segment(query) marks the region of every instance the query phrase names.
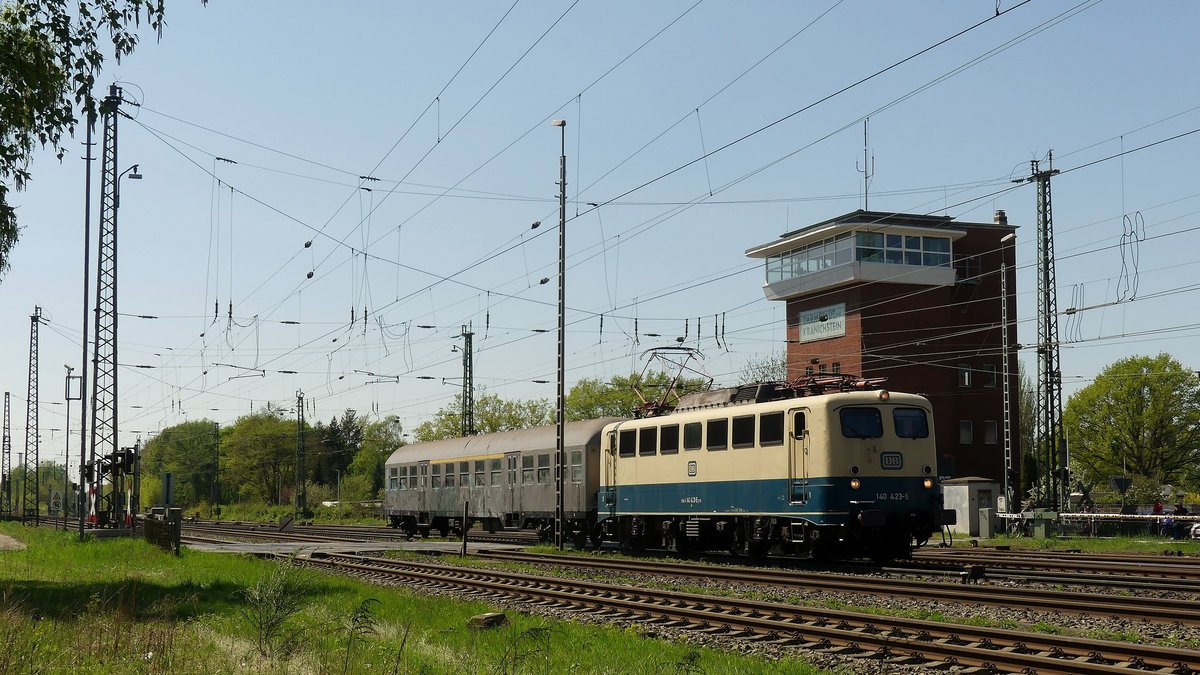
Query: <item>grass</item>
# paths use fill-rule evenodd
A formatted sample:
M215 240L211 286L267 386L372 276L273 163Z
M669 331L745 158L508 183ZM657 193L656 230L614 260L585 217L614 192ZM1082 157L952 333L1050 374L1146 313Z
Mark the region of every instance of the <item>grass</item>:
M188 551L176 558L135 539L80 542L66 534L3 523L0 531L27 543L27 549L0 553L0 674L17 673L600 673L684 672L697 673L822 673L799 660L773 661L650 638L638 630L554 620L507 611L509 625L479 632L466 626L470 616L497 609L485 604L416 594L402 588L373 586L350 579L246 557Z
M1084 552L1130 554L1157 556L1168 550L1174 555L1200 555L1200 541L1188 540L1174 540L1148 537L1116 537L1108 538L1062 537L1039 539L1001 535L991 539L979 540L982 546L1006 545L1016 549L1026 549L1047 551L1064 550L1080 550ZM956 546L970 546L969 540L956 540Z

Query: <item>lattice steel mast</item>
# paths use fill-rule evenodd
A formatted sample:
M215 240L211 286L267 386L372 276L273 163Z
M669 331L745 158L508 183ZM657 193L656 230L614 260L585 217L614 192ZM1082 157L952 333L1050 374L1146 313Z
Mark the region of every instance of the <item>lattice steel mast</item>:
M118 452L117 381L117 215L119 203L118 144L118 109L121 102L121 88L111 84L109 94L100 105L103 126L100 209L94 334L93 341L90 437L88 461L94 468L98 517L103 499L104 476L97 461L98 457L116 457Z
M28 386L27 401L25 462L22 468L24 472L22 506L22 521L37 524L39 515L39 478L38 474L40 439L39 433L38 346L38 328L41 318L41 308L36 306L31 318L29 353Z
M463 437L475 435L475 410L473 384L473 334L469 324L462 326L461 336L464 340L462 362L463 369L461 431Z
M1051 177L1059 172L1052 168L1052 152L1048 157L1051 168L1043 171L1038 160L1031 161L1031 180L1037 186L1038 310L1037 358L1038 367L1036 435L1043 499L1061 510L1069 506L1069 489L1066 470L1067 462L1062 423L1062 396L1053 229L1052 222Z
M10 393L5 391L4 396L3 419L2 442L0 442L0 517L12 517L12 483L11 440Z
M305 447L305 430L304 395L302 391L297 390L297 444L295 464L295 519L306 518L307 510L305 476L306 456Z

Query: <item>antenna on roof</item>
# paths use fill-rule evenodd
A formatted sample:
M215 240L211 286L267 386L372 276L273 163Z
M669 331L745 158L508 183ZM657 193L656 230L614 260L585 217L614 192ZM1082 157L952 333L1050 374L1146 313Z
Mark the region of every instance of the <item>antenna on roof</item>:
M860 169L856 160L856 171L860 172L864 174L864 192L863 211L869 211L869 184L871 179L874 175L874 157L869 152L869 117L864 118L864 142L863 151L864 157L862 166Z

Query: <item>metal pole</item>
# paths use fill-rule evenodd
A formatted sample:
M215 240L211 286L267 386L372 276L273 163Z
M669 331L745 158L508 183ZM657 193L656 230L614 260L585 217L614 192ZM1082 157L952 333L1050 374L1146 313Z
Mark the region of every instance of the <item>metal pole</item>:
M1011 412L1010 361L1009 327L1007 278L1008 270L1006 263L1002 263L1000 267L1000 283L1002 327L1001 331L1002 347L1003 408L1004 416L1003 424L1004 442L1004 465L1003 488L1005 500L1005 511L1010 513L1014 512L1012 501L1013 497L1012 482L1013 459L1012 446Z
M554 120L552 124L560 128L560 166L558 278L557 373L556 438L556 510L554 535L556 547L560 550L564 549L565 510L564 506L565 448L565 274L566 240L565 235L566 213L566 195L565 120Z
M70 387L71 373L73 369L70 365L65 365L67 373L65 383L65 403L66 407L65 420L64 453L64 488L60 502L60 507L63 511L62 515L63 521L63 530L66 531L67 527L68 514L67 503L70 495L69 484L69 436L70 414Z
M80 431L81 435L79 481L79 493L77 502L79 538L83 542L86 513L84 506L86 497L85 468L87 461L87 415L88 407L83 396L87 385L87 365L89 322L89 292L90 234L90 213L93 155L92 157L94 120L90 118L87 121L86 137L85 176L85 195L82 308L83 316L81 339L82 347L80 386Z

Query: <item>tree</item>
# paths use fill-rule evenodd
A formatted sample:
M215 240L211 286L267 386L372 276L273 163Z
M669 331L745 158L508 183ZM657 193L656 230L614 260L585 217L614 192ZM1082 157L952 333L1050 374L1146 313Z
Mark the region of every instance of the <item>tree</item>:
M747 359L739 378L740 384L786 380L788 378L787 355L784 349L773 353L765 355L759 354L753 355Z
M6 200L10 187L20 192L30 177L28 166L37 147L53 146L60 160L66 150L60 146L63 134L75 134L77 104L90 124L95 120L96 105L93 93L95 78L104 64L106 52L99 43L99 35L108 34L116 62L135 51L142 19L161 37L164 15L164 0L14 0L0 8L0 277L9 268L11 252L19 233L15 210Z
M1018 390L1017 395L1019 427L1017 446L1014 450L1021 458L1022 475L1020 482L1020 492L1014 496L1019 506L1021 494L1029 495L1037 483L1039 467L1036 451L1037 413L1036 388L1023 363L1018 363Z
M1103 483L1109 476L1127 473L1166 482L1185 480L1200 460L1200 378L1166 353L1154 357L1136 356L1120 360L1107 367L1091 384L1070 397L1064 413L1064 421L1072 459L1083 480Z
M607 381L589 378L581 379L567 394L565 404L567 420L582 420L606 417L633 417L643 402L636 392L641 391L643 396L652 401L661 398L673 377L663 372L651 372L644 379L637 372L626 376L615 376ZM708 381L698 378L682 378L676 385L676 392L681 395L707 389Z
M143 482L150 480L158 483L164 473L173 473L175 484L174 504L186 508L211 499L213 483L216 477L217 424L210 420L196 420L165 428L142 449L141 467Z
M478 433L492 433L541 426L552 423L556 417L554 407L545 399L521 400L506 400L494 395L483 395L476 400L475 407L476 428ZM460 393L453 402L436 411L434 418L419 425L414 432L417 440L423 442L440 439L459 437L461 433L461 420L462 398Z
M285 504L284 486L292 486L294 482L294 466L297 439L295 422L284 418L281 411L273 408L240 417L221 440L222 481L235 488L239 496L272 504Z

